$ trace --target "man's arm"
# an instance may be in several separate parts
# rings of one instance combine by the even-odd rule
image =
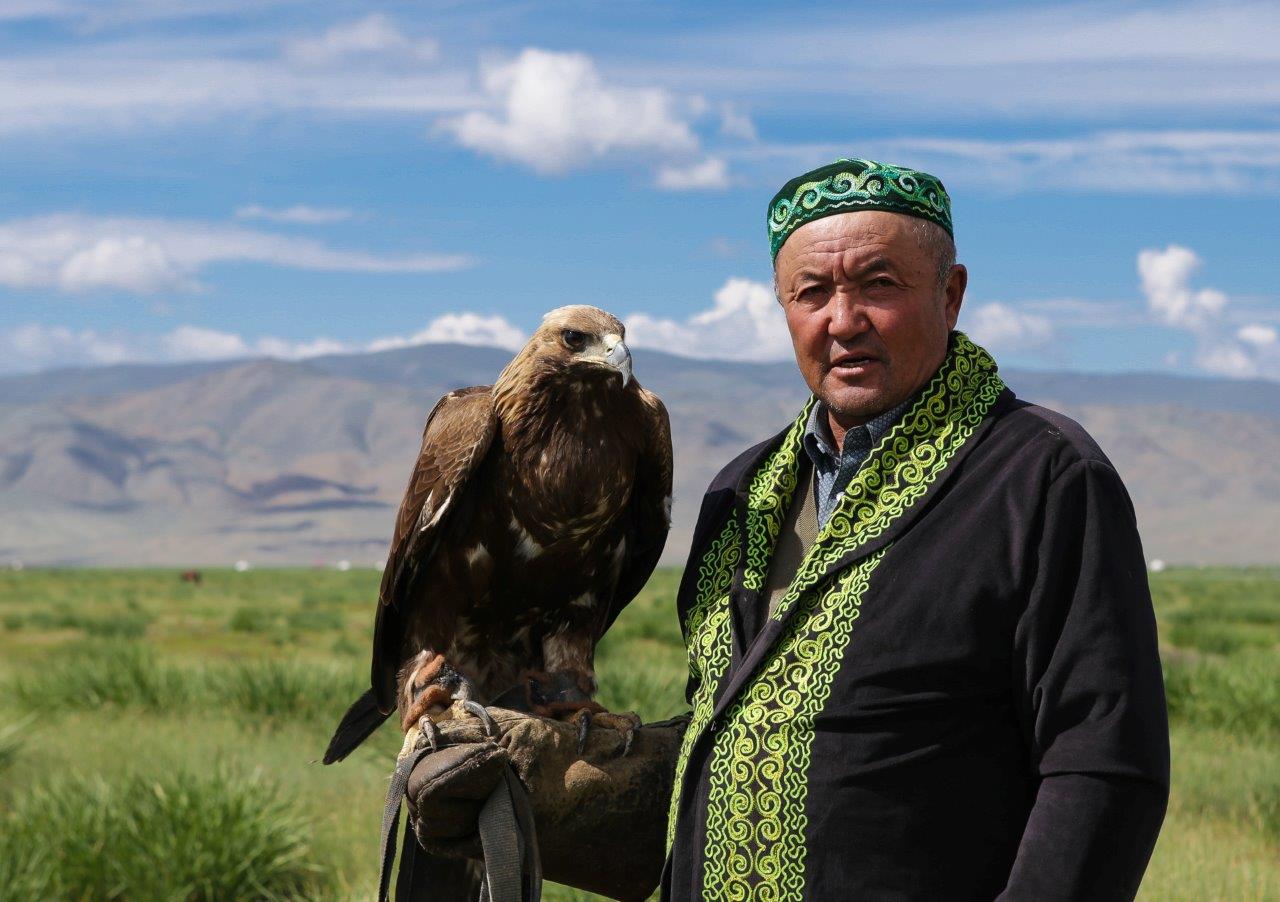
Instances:
[[[1034,586],[1015,633],[1015,681],[1032,765],[1041,782],[1002,900],[1133,899],[1155,843],[1167,804],[1169,771],[1168,730],[1154,619],[1143,556],[1132,505],[1117,473],[1103,460],[1081,460],[1069,465],[1052,483],[1046,503],[1043,533],[1036,549]]]

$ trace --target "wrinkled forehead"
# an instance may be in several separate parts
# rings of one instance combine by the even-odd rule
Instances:
[[[917,220],[908,215],[878,210],[864,210],[833,215],[811,221],[796,229],[786,240],[775,259],[775,272],[780,278],[798,268],[815,266],[830,268],[853,265],[864,259],[884,257],[901,266],[912,266],[925,261],[927,254],[918,234]]]
[[[614,333],[620,336],[624,334],[624,326],[618,319],[600,308],[588,305],[569,305],[552,310],[543,317],[542,328],[551,330],[570,329],[596,335]]]

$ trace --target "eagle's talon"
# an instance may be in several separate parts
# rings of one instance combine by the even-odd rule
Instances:
[[[577,713],[574,718],[577,723],[577,752],[579,756],[584,755],[589,731],[592,720],[592,713],[590,709],[584,708]]]
[[[500,738],[501,732],[495,721],[483,705],[478,702],[465,698],[461,703],[462,708],[480,720],[488,737],[495,741]]]
[[[433,753],[438,752],[443,743],[443,736],[437,724],[428,716],[424,716],[419,719],[417,726],[420,734],[415,742],[415,748],[429,747]]]

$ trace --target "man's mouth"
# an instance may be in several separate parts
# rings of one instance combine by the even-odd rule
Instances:
[[[862,370],[881,361],[877,358],[869,355],[857,354],[845,354],[833,361],[830,365],[830,369],[835,370]]]

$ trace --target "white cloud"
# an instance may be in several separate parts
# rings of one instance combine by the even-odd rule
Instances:
[[[1258,347],[1264,347],[1276,344],[1280,335],[1274,327],[1261,324],[1249,324],[1237,330],[1237,338],[1245,343]]]
[[[351,353],[364,349],[337,340],[321,336],[310,340],[295,342],[272,337],[259,338],[254,344],[255,351],[261,355],[281,359],[291,360],[333,354]]]
[[[283,208],[270,208],[255,204],[241,206],[236,211],[236,217],[240,219],[258,219],[291,224],[317,225],[337,223],[351,219],[354,214],[352,210],[345,208],[328,208],[305,205],[295,205]]]
[[[0,332],[0,371],[14,371],[35,370],[56,366],[86,366],[119,363],[133,358],[134,351],[125,340],[91,330],[75,330],[64,327],[28,324]]]
[[[515,351],[524,345],[529,336],[500,315],[485,316],[467,312],[454,314],[446,314],[436,318],[426,328],[406,337],[389,337],[375,340],[367,346],[368,350],[375,351],[431,343],[441,343],[446,342],[472,345],[500,347]]]
[[[160,345],[165,358],[173,360],[206,360],[221,359],[245,356],[251,353],[251,347],[243,338],[236,334],[210,329],[192,326],[181,326],[161,338]]]
[[[158,242],[140,235],[102,236],[81,249],[73,251],[57,269],[56,284],[65,291],[74,292],[98,289],[115,289],[140,293],[150,293],[167,289],[190,289],[194,285],[181,271]]]
[[[628,343],[636,347],[648,347],[690,357],[736,360],[784,360],[794,358],[785,318],[770,286],[744,278],[730,278],[715,294],[712,307],[683,320],[661,318],[642,313],[632,314],[624,319]]]
[[[203,361],[256,357],[296,360],[330,354],[354,354],[445,342],[518,350],[526,341],[528,335],[502,316],[463,312],[443,314],[430,321],[424,328],[408,335],[385,336],[368,341],[344,341],[324,336],[299,340],[268,336],[251,339],[235,332],[187,324],[158,335],[120,333],[106,334],[91,330],[77,330],[64,327],[28,324],[0,332],[0,372],[20,372],[67,366],[86,366],[133,362],[153,363]]]
[[[1237,378],[1246,378],[1256,376],[1258,372],[1257,362],[1251,354],[1239,345],[1210,339],[1203,342],[1196,352],[1195,361],[1197,365],[1208,373]]]
[[[1048,317],[1015,309],[1002,303],[992,302],[969,308],[963,308],[962,315],[965,321],[961,327],[978,343],[994,350],[1022,351],[1046,347],[1055,337],[1053,325]]]
[[[466,256],[433,254],[383,255],[332,248],[315,241],[220,224],[188,220],[92,217],[73,214],[54,215],[0,222],[0,284],[23,289],[55,289],[67,292],[119,290],[141,293],[195,288],[197,274],[211,263],[248,262],[312,270],[378,273],[433,272],[463,269],[472,263]]]
[[[663,189],[676,191],[716,189],[728,188],[729,182],[727,166],[723,159],[718,157],[708,157],[704,161],[686,166],[664,166],[660,168],[657,175],[656,184]]]
[[[411,39],[402,33],[385,14],[374,13],[356,21],[334,25],[319,36],[294,40],[287,43],[285,49],[289,58],[306,65],[325,65],[361,57],[400,58],[415,61],[430,61],[435,59],[440,51],[438,42],[430,38]]]
[[[481,82],[488,100],[487,107],[442,120],[440,125],[464,146],[499,158],[519,162],[541,173],[560,173],[612,154],[686,156],[698,150],[699,142],[686,119],[681,116],[676,99],[666,91],[652,88],[622,87],[605,83],[592,60],[584,55],[527,48],[512,60],[483,65]]]
[[[1191,333],[1195,340],[1194,362],[1201,370],[1223,376],[1280,378],[1280,345],[1275,327],[1260,323],[1249,323],[1231,332],[1227,314],[1229,299],[1223,292],[1212,288],[1193,289],[1190,279],[1202,265],[1201,258],[1190,249],[1175,244],[1162,249],[1145,249],[1138,254],[1137,263],[1142,289],[1153,317],[1159,322]]]
[[[1147,249],[1139,253],[1137,263],[1143,291],[1151,311],[1161,322],[1176,327],[1197,330],[1204,328],[1222,312],[1227,300],[1222,292],[1212,289],[1192,290],[1189,284],[1191,276],[1203,263],[1191,249],[1172,244],[1163,250]]]

